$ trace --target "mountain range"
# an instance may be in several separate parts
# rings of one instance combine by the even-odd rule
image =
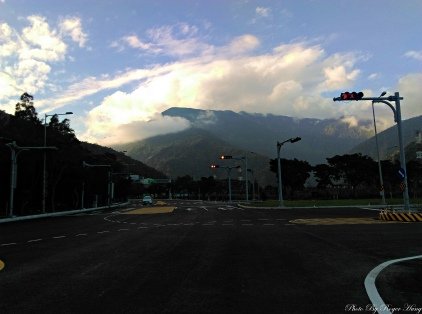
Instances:
[[[224,172],[215,172],[210,171],[210,165],[217,162],[222,165],[228,165],[230,161],[219,161],[219,156],[226,154],[239,157],[246,156],[248,160],[248,168],[252,169],[257,179],[261,182],[269,184],[275,184],[275,175],[269,171],[269,159],[277,156],[276,144],[295,137],[301,137],[301,142],[283,144],[280,152],[281,158],[305,160],[314,165],[326,162],[326,158],[351,152],[355,147],[371,138],[373,134],[371,120],[363,121],[356,125],[351,126],[346,118],[332,119],[301,119],[285,116],[254,114],[243,112],[204,110],[174,107],[162,112],[163,116],[184,118],[190,122],[190,128],[179,132],[155,136],[139,141],[113,146],[118,150],[125,150],[129,156],[163,172],[171,177],[182,176],[188,174],[196,178],[212,175],[225,176]],[[368,147],[372,146],[369,141]],[[231,163],[236,164],[232,159]]]

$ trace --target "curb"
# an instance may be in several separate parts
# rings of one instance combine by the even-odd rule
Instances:
[[[413,222],[422,222],[422,213],[418,213],[392,212],[384,210],[379,213],[379,220],[390,221]]]
[[[21,216],[9,218],[1,218],[0,220],[0,224],[3,223],[13,222],[18,221],[22,221],[36,219],[52,217],[62,216],[75,214],[89,212],[103,209],[112,208],[116,208],[130,204],[127,201],[126,203],[122,203],[116,204],[110,206],[106,206],[84,209],[82,209],[66,211],[50,213],[33,215],[25,216]]]

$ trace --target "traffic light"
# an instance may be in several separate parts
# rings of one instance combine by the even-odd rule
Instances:
[[[214,164],[213,163],[210,167],[214,169],[215,168],[219,168],[219,165]]]
[[[345,93],[341,93],[340,98],[342,100],[360,100],[362,99],[364,95],[363,92],[343,92]]]
[[[219,158],[223,160],[228,159],[232,159],[232,156],[230,155],[223,155]]]

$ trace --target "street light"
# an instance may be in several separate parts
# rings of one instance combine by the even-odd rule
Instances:
[[[232,200],[231,183],[231,170],[233,169],[237,169],[241,167],[239,166],[221,166],[217,164],[213,164],[210,166],[212,169],[221,168],[226,169],[228,177],[228,181],[229,197],[229,202],[233,201]]]
[[[297,138],[291,138],[282,142],[277,142],[277,162],[278,182],[279,202],[279,206],[283,208],[284,204],[282,192],[281,170],[280,157],[280,150],[283,145],[288,142],[293,143],[300,141],[302,139],[299,137],[295,137]]]
[[[46,177],[47,173],[46,168],[46,153],[44,150],[43,163],[43,185],[42,204],[42,212],[45,213],[46,209]],[[74,113],[72,112],[65,112],[67,113],[51,114],[45,114],[44,121],[44,147],[46,147],[47,143],[47,117],[57,116],[62,115],[70,115]]]
[[[230,155],[222,155],[220,158],[220,159],[225,160],[227,159],[242,160],[245,162],[245,169],[248,169],[247,158],[247,156],[238,157],[234,157]],[[249,200],[248,191],[248,173],[246,170],[245,175],[245,179],[246,185],[245,183],[246,195],[246,202],[250,201]]]
[[[108,192],[107,203],[109,207],[111,204],[112,183],[112,172],[111,165],[105,164],[101,164],[97,165],[89,164],[84,161],[83,162],[83,167],[107,167],[109,168],[108,173]],[[82,198],[82,202],[81,200],[82,206],[82,210],[84,207],[84,184],[83,182]]]
[[[21,147],[17,145],[15,141],[10,142],[12,143],[5,144],[10,148],[11,152],[11,168],[10,185],[9,216],[13,218],[14,202],[14,190],[16,189],[17,185],[17,160],[19,153],[26,150],[37,149],[47,150],[55,150],[58,148],[54,147],[45,147],[47,146],[39,147]]]

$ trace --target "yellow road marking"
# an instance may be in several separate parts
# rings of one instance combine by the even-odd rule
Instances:
[[[143,207],[145,208],[140,208],[130,211],[123,213],[126,214],[135,214],[139,215],[146,214],[157,214],[168,213],[173,212],[176,207]]]
[[[361,224],[370,224],[393,223],[397,223],[393,221],[385,221],[372,218],[317,218],[315,219],[296,219],[289,222],[297,224],[314,225],[330,225]]]
[[[157,201],[156,204],[157,205],[161,206],[166,205],[167,205],[167,203],[163,201]]]
[[[1,260],[0,261],[0,272],[5,266],[4,262]]]

